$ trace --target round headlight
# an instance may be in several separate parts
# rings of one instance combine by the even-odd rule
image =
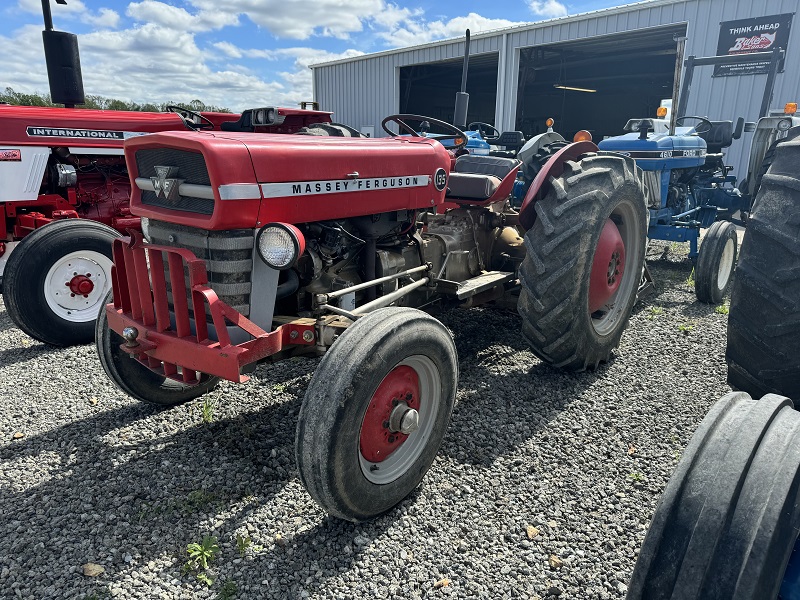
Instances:
[[[782,132],[786,131],[791,128],[791,120],[787,119],[781,119],[777,124],[777,129]]]
[[[271,223],[264,226],[258,233],[257,244],[258,253],[267,265],[275,269],[282,270],[292,268],[305,250],[305,243],[301,232],[294,226],[282,223]]]

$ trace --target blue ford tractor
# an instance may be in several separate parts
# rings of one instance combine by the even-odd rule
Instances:
[[[689,256],[695,265],[695,290],[699,301],[715,304],[721,303],[729,287],[736,260],[738,247],[735,223],[744,224],[750,211],[771,145],[791,124],[792,119],[767,115],[773,92],[775,77],[784,50],[777,49],[771,52],[719,57],[688,57],[678,106],[667,128],[658,126],[665,122],[654,119],[630,119],[625,127],[625,134],[603,140],[598,145],[601,150],[619,153],[633,158],[643,171],[643,185],[650,210],[648,238],[690,243]],[[760,62],[769,61],[769,72],[758,124],[745,122],[740,117],[734,127],[733,121],[712,121],[705,117],[685,116],[694,67],[719,64]],[[750,171],[739,188],[731,167],[724,163],[724,149],[741,137],[743,131],[756,131],[750,155]],[[701,229],[707,229],[701,246],[699,242]]]

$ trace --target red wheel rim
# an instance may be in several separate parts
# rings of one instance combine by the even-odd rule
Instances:
[[[88,276],[84,275],[75,275],[67,284],[70,290],[70,292],[76,295],[82,295],[86,296],[92,292],[94,288],[94,284]]]
[[[609,301],[620,286],[624,274],[625,254],[624,242],[617,226],[611,219],[607,219],[600,236],[594,256],[591,272],[589,294],[589,313],[595,313]]]
[[[414,369],[404,364],[395,368],[385,376],[372,397],[361,424],[360,441],[360,451],[365,460],[375,463],[383,462],[408,439],[409,435],[397,430],[396,426],[392,427],[404,412],[411,409],[419,412],[420,406],[419,377]]]

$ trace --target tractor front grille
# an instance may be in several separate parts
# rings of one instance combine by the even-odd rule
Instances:
[[[181,179],[184,183],[207,186],[211,185],[208,170],[203,155],[198,152],[168,148],[139,149],[135,154],[139,177],[148,178],[157,177],[156,166],[173,167],[177,169],[175,177]],[[211,215],[214,210],[214,199],[182,196],[172,200],[157,196],[154,191],[142,190],[141,195],[141,202],[146,205],[207,215]]]
[[[150,219],[148,231],[150,242],[157,245],[182,248],[189,250],[197,257],[205,261],[210,286],[221,300],[245,316],[250,315],[251,276],[253,265],[254,229],[245,229],[212,231]],[[167,292],[170,308],[173,309],[172,292],[167,278]],[[187,296],[190,292],[188,270],[184,274],[187,285]],[[208,304],[205,312],[210,315]]]

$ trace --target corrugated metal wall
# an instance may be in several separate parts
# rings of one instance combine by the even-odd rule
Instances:
[[[500,52],[496,120],[499,129],[514,128],[520,48],[674,24],[687,24],[686,55],[711,56],[716,54],[720,22],[751,17],[797,12],[800,0],[654,0],[633,5],[565,18],[473,37],[470,55],[492,52]],[[376,135],[381,135],[380,122],[386,116],[399,110],[399,67],[456,58],[463,56],[464,40],[432,44],[319,66],[313,69],[316,99],[325,110],[334,110],[336,120],[358,127],[374,126]],[[732,119],[742,116],[749,121],[757,119],[767,75],[758,75],[711,78],[713,67],[700,67],[695,72],[687,113],[707,116],[713,120]],[[796,15],[791,32],[785,71],[777,76],[772,107],[781,107],[787,102],[800,100],[800,25]],[[743,178],[751,135],[747,133],[728,150],[728,164],[734,165],[737,178]]]

